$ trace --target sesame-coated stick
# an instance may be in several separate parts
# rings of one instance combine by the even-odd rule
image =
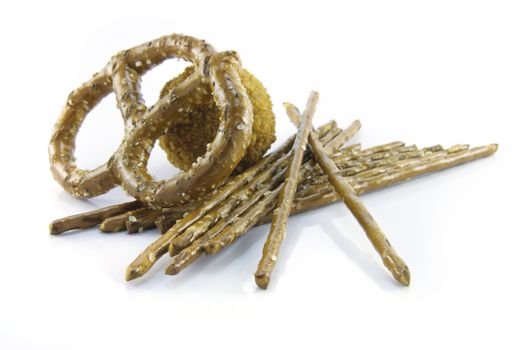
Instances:
[[[54,235],[58,235],[64,232],[76,229],[85,229],[93,227],[99,224],[106,219],[126,212],[132,210],[136,209],[141,206],[141,203],[137,201],[133,201],[110,206],[85,213],[77,214],[55,220],[49,225],[50,234]]]
[[[354,189],[358,195],[364,194],[414,179],[416,177],[433,173],[458,166],[463,164],[493,155],[498,149],[498,144],[488,144],[490,145],[481,146],[458,152],[448,153],[441,158],[434,158],[432,157],[417,159],[409,166],[399,168],[387,173],[365,178],[358,174],[344,178]],[[311,195],[305,195],[301,192],[298,192],[292,208],[292,214],[297,214],[324,206],[342,200],[332,187],[323,192],[319,191]],[[259,224],[267,223],[272,219],[269,215],[260,220]]]
[[[271,228],[263,248],[263,253],[254,276],[256,284],[262,289],[266,289],[270,281],[270,276],[276,264],[281,244],[285,237],[286,224],[289,216],[299,180],[299,173],[302,163],[303,156],[308,140],[309,135],[313,135],[317,137],[311,130],[312,121],[319,95],[317,92],[311,92],[307,104],[303,117],[299,124],[296,138],[293,149],[293,158],[290,160],[282,190],[280,191],[276,210],[274,210]]]
[[[241,203],[251,200],[251,196],[255,193],[259,193],[259,189],[266,187],[266,191],[270,190],[281,182],[284,177],[288,161],[293,154],[291,149],[287,155],[278,160],[271,166],[260,173],[247,184],[233,194],[221,204],[172,240],[169,247],[170,256],[173,256],[192,243],[194,240],[199,238],[209,230],[212,226],[217,224],[220,220],[224,220],[229,217],[230,221],[249,207],[245,207],[242,211],[238,211],[236,207]],[[323,137],[321,143],[328,143],[343,132],[339,128],[334,128]],[[340,138],[338,142],[343,142],[344,138]],[[338,143],[332,143],[334,147]],[[337,134],[331,133],[336,130]],[[242,208],[247,203],[243,203]]]
[[[415,177],[446,169],[492,155],[497,149],[497,145],[488,145],[457,153],[448,153],[446,157],[439,159],[430,158],[429,163],[423,158],[416,161],[410,168],[398,169],[390,173],[374,176],[370,173],[366,175],[356,174],[345,178],[353,187],[359,195],[364,194],[406,181],[410,180]],[[188,266],[204,253],[213,254],[218,252],[232,244],[236,239],[243,235],[252,227],[248,223],[253,223],[254,219],[258,218],[257,226],[272,221],[272,214],[261,215],[261,208],[269,212],[275,207],[276,194],[281,189],[276,189],[272,205],[270,197],[267,202],[262,201],[258,203],[258,208],[254,208],[252,212],[245,214],[230,226],[202,243],[196,242],[174,257],[173,263],[165,270],[169,274],[177,274],[184,268]],[[292,215],[315,209],[341,200],[336,192],[331,188],[324,192],[304,197],[298,192],[292,208]]]
[[[400,258],[379,226],[351,186],[347,183],[342,175],[340,175],[339,170],[335,164],[330,158],[317,138],[314,134],[310,133],[309,138],[309,144],[319,165],[327,175],[330,182],[338,194],[352,213],[364,230],[375,249],[379,254],[384,264],[398,282],[406,286],[410,285],[410,272],[405,262]],[[296,116],[300,115],[298,109],[294,106],[290,104],[284,104],[288,115]],[[295,120],[292,116],[290,119]]]
[[[273,187],[275,183],[266,184],[259,190],[259,195],[263,194],[263,198],[259,201],[247,201],[242,208],[232,215],[230,219],[220,221],[202,236],[192,241],[190,245],[185,247],[175,256],[173,262],[166,269],[166,273],[172,275],[177,274],[183,269],[195,261],[205,253],[210,254],[216,253],[232,243],[239,237],[243,235],[263,217],[276,206],[277,196],[282,186],[282,182],[285,175],[285,169],[282,169],[280,174],[275,175],[272,181],[279,184],[280,187],[272,191],[268,190]],[[353,123],[332,140],[325,136],[320,141],[332,152],[337,151],[347,140],[358,132],[361,123],[357,121]],[[307,162],[302,165],[300,176],[302,178],[310,171],[313,164]],[[260,196],[254,195],[250,200],[258,200]],[[342,133],[346,137],[339,137]]]
[[[261,172],[282,157],[286,156],[289,149],[294,141],[295,137],[292,137],[277,150],[264,158],[256,164],[234,178],[221,187],[208,198],[200,203],[196,209],[190,212],[173,226],[158,239],[146,248],[128,267],[126,271],[126,280],[131,280],[139,277],[146,273],[161,256],[168,252],[170,242],[176,237],[229,197],[233,193],[246,184]],[[327,127],[328,131],[335,126],[335,123],[330,122]]]
[[[131,217],[131,221],[135,220],[139,217],[150,214],[150,213],[156,211],[153,209],[143,207],[133,210],[105,219],[99,226],[99,230],[104,233],[112,233],[121,231],[126,230],[126,223]]]

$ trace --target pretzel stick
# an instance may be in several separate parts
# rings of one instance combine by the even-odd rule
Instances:
[[[137,208],[143,204],[137,201],[133,201],[102,208],[92,211],[61,218],[53,221],[50,225],[50,233],[56,235],[70,230],[91,228],[99,224],[106,219]],[[296,203],[303,197],[307,197],[313,193],[328,193],[332,191],[331,185],[327,184],[327,180],[326,176],[312,175],[309,172],[301,183],[298,188],[298,192],[292,214],[297,213]],[[175,212],[168,210],[159,217],[155,222],[161,233],[166,231],[181,217],[184,212],[183,208],[178,208]],[[357,166],[350,166],[349,168],[341,169],[341,173],[346,177],[350,177],[354,178],[356,174],[362,175],[364,170],[360,170]],[[380,161],[383,162],[375,171],[377,175],[385,174],[388,169],[384,167],[388,158]],[[438,145],[429,147],[416,151],[422,153],[425,149],[429,152],[443,150],[442,146]],[[444,157],[451,158],[446,156],[450,152],[458,149],[458,146],[454,146],[445,151],[446,153]],[[271,221],[271,217],[266,217],[264,221],[257,224]],[[403,164],[396,160],[395,165],[399,166]],[[412,165],[423,164],[420,160]],[[312,185],[324,185],[321,187],[316,187]],[[328,201],[327,204],[334,202],[337,198],[332,201]],[[124,223],[119,225],[124,229]],[[316,166],[315,173],[319,170]],[[341,151],[335,154],[341,155]],[[473,161],[480,157],[474,157]],[[461,148],[465,148],[464,144]],[[374,164],[370,163],[371,167]],[[306,190],[307,187],[311,189]],[[455,166],[456,164],[450,165]]]
[[[99,230],[104,233],[112,233],[124,230],[126,229],[126,223],[129,218],[135,219],[140,216],[150,214],[153,210],[151,209],[142,207],[142,208],[137,209],[126,212],[106,219],[100,224]]]
[[[183,216],[177,217],[179,216],[169,215],[163,215],[161,214],[158,218],[154,220],[154,223],[160,234],[163,234],[167,232],[172,226],[176,224],[176,222],[182,218]]]
[[[326,131],[326,125],[322,125],[318,130],[319,135],[322,135],[322,142],[325,142],[325,140],[329,140],[326,146],[330,149],[336,149],[341,146],[342,143],[345,142],[346,138],[338,138],[337,141],[333,141],[340,135],[341,131],[336,127]],[[155,224],[161,233],[165,233],[169,228],[175,224],[176,220],[168,215],[164,215],[155,220]],[[358,124],[354,123],[349,127],[341,132],[349,135],[351,133],[355,134],[358,130]],[[173,255],[180,248],[170,244],[170,255]],[[181,245],[182,238],[177,240],[177,245]]]
[[[401,182],[411,180],[413,177],[445,169],[484,157],[491,155],[497,150],[497,145],[489,145],[458,153],[451,153],[443,159],[431,160],[427,165],[415,165],[413,169],[404,169],[386,178],[379,176],[377,180],[372,182],[361,182],[352,177],[347,179],[354,187],[357,193],[363,194]],[[242,217],[232,225],[215,237],[205,242],[201,247],[209,254],[214,254],[228,246],[245,233],[251,228],[254,220],[258,220],[257,224],[260,224],[271,221],[272,215],[264,215],[265,210],[268,214],[272,209],[270,194],[267,201],[263,200],[247,214]],[[336,192],[332,190],[324,194],[319,194],[305,198],[297,198],[292,209],[292,215],[320,207],[341,200]],[[167,273],[174,274],[179,272],[197,259],[202,253],[197,249],[192,249],[193,245],[175,257],[173,263],[167,268]],[[281,190],[278,188],[272,192],[275,196]]]
[[[59,234],[66,231],[74,229],[83,229],[93,227],[99,224],[106,219],[111,218],[100,229],[104,232],[113,232],[126,229],[126,222],[130,214],[126,215],[119,215],[143,206],[139,201],[133,201],[95,210],[95,211],[78,214],[53,221],[50,225],[53,234]],[[187,211],[192,208],[176,207],[166,209],[159,213],[157,217],[147,217],[141,216],[140,221],[136,221],[135,225],[140,224],[145,227],[151,227],[154,223],[162,234],[165,232]],[[341,169],[341,173],[345,176],[349,176],[362,171],[361,166],[357,165],[363,158],[372,157],[377,153],[373,153],[369,156],[363,157],[355,157],[353,152],[358,150],[358,145],[353,145],[337,151],[332,157],[336,162],[337,165],[343,164],[348,167]],[[324,184],[326,186],[327,179],[325,175],[318,175],[322,170],[316,165],[313,171],[305,175],[305,179],[299,184],[298,191],[302,190],[308,186]],[[341,133],[326,144],[325,148],[333,149],[334,141],[341,140],[340,134],[351,134],[356,132],[357,121]],[[399,144],[399,142],[369,148],[376,150],[388,148],[392,145]],[[414,153],[406,152],[407,158],[414,157],[426,149],[422,149]],[[329,139],[337,128],[333,128],[324,135]],[[390,162],[390,158],[386,158],[376,162],[381,162],[381,166],[387,164],[384,162]],[[321,134],[325,134],[327,124],[320,127]],[[393,148],[394,154],[396,149],[401,153],[403,148]],[[312,188],[312,191],[325,190],[322,188]],[[368,165],[374,168],[376,163],[372,162]],[[442,149],[441,145],[432,147]],[[340,145],[335,144],[337,149]],[[367,148],[366,153],[370,153]],[[152,210],[154,213],[159,211]],[[377,154],[381,155],[381,151]]]
[[[203,235],[206,231],[220,220],[224,219],[228,216],[233,217],[237,215],[237,209],[232,213],[232,209],[242,201],[247,201],[254,192],[259,190],[265,183],[269,182],[273,184],[267,191],[279,183],[283,178],[285,174],[287,161],[292,158],[292,150],[287,155],[276,161],[273,165],[256,176],[247,184],[232,195],[220,205],[210,212],[200,220],[176,237],[170,242],[169,251],[172,256],[176,254],[189,245],[193,241]],[[327,143],[333,139],[330,131],[323,138],[322,142]],[[338,127],[331,130],[338,131]],[[331,145],[337,145],[335,142]],[[343,137],[340,142],[344,140]]]
[[[405,146],[386,151],[384,151],[358,157],[354,157],[354,159],[349,158],[345,158],[341,159],[343,157],[332,158],[335,163],[339,166],[344,166],[351,162],[355,160],[367,165],[389,158],[396,156],[404,157],[409,154],[418,150],[414,144],[410,146]],[[321,167],[319,169],[323,175]]]
[[[393,158],[400,160],[422,156],[421,155],[422,150],[417,150],[416,146],[406,146],[390,151],[380,152],[365,156],[360,156],[359,152],[355,153],[351,152],[347,153],[342,153],[335,157],[331,155],[331,158],[340,170],[342,173],[346,169],[358,166],[368,169],[377,167],[391,163]],[[310,178],[316,177],[323,178],[327,177],[317,163],[310,175],[309,173]]]
[[[189,212],[197,208],[195,206],[186,211],[181,211],[173,213],[162,213],[157,217],[151,220],[154,225],[159,231],[159,233],[163,234],[169,230],[177,221],[181,219]]]
[[[319,96],[318,92],[311,92],[308,100],[303,119],[298,125],[297,137],[293,149],[293,157],[290,161],[286,175],[283,188],[280,192],[276,210],[274,210],[271,228],[263,248],[263,253],[254,277],[257,285],[262,289],[266,289],[270,281],[270,276],[275,266],[280,248],[285,236],[286,225],[293,201],[299,180],[299,173],[301,166],[304,152],[309,137],[314,137],[318,140],[317,136],[311,130],[311,126],[313,117]]]
[[[110,217],[138,208],[142,204],[137,201],[132,201],[111,206],[80,214],[70,216],[55,220],[49,225],[50,234],[57,235],[70,230],[79,229],[85,229],[93,227],[99,224],[104,220]]]
[[[265,197],[254,205],[252,204],[258,200],[259,196],[256,194],[235,211],[228,220],[221,220],[202,236],[192,241],[190,245],[181,250],[174,258],[173,263],[167,267],[166,274],[177,274],[184,268],[193,262],[205,252],[204,249],[210,250],[210,253],[214,249],[220,250],[222,246],[226,246],[242,235],[254,225],[260,217],[264,216],[267,211],[274,208],[277,196],[279,190],[276,191],[274,196],[269,196],[269,189],[276,184],[282,182],[286,171],[282,171],[274,176],[270,183],[266,183],[258,192]],[[347,141],[348,137],[355,135],[358,131],[360,127],[359,122],[354,122],[347,128],[340,133],[345,135],[345,137],[336,136],[331,142],[329,137],[322,137],[322,142],[327,145],[329,150],[334,151],[340,147]],[[303,164],[301,171],[301,178],[311,169],[312,161]],[[212,241],[216,243],[213,249],[206,245]],[[247,213],[245,208],[250,208]]]
[[[210,225],[209,220],[203,224],[202,220],[194,224],[181,234],[174,239],[170,244],[169,251],[171,256],[174,256],[197,240],[202,241],[207,239],[207,237],[213,237],[215,233],[219,233],[222,229],[234,221],[256,202],[260,198],[267,192],[271,190],[282,182],[286,173],[286,161],[291,158],[292,153],[288,153],[287,157],[282,159],[272,167],[257,176],[244,187],[234,194],[228,200],[235,197],[235,201],[242,197],[241,204],[232,211],[227,211],[228,215],[222,215],[222,217]]]
[[[236,176],[230,181],[213,193],[194,210],[190,212],[148,247],[128,266],[126,273],[126,280],[131,280],[139,277],[148,271],[159,258],[167,252],[171,241],[174,238],[225,200],[233,193],[246,184],[266,168],[267,166],[272,164],[282,157],[285,157],[287,152],[294,142],[295,137],[292,137],[276,151],[267,156],[244,172]],[[331,122],[324,128],[329,130],[335,126],[335,122]]]
[[[246,185],[235,192],[228,198],[198,221],[179,235],[174,238],[170,243],[169,249],[170,255],[174,255],[182,249],[188,246],[193,240],[197,239],[220,220],[232,215],[232,210],[242,202],[247,200],[253,192],[259,189],[261,185],[273,177],[270,181],[280,181],[280,175],[274,175],[274,173],[283,174],[282,168],[291,157],[291,151],[275,162],[268,168],[264,170],[247,183]],[[339,132],[339,128],[335,128],[327,132],[323,138],[323,142],[330,141],[333,137],[333,131]]]
[[[229,220],[215,226],[202,237],[196,240],[187,248],[175,256],[174,263],[167,268],[166,274],[176,274],[183,268],[192,262],[203,253],[202,244],[210,255],[216,252],[224,247],[251,228],[261,216],[275,207],[275,202],[282,186],[271,192],[266,189],[283,180],[285,172],[276,175],[269,185],[262,188],[260,192],[264,192],[264,198],[245,215],[244,210],[252,205],[258,198],[251,202],[247,202],[243,209],[233,215]],[[358,132],[361,126],[360,122],[356,120],[347,128],[332,140],[324,145],[330,152],[334,152],[339,149],[345,143]],[[311,162],[303,164],[299,178],[303,177],[311,168],[314,164]],[[345,150],[348,152],[359,147],[350,146]],[[222,231],[228,224],[232,224],[224,232]],[[326,143],[323,139],[321,143]],[[209,242],[214,244],[207,244]]]
[[[395,173],[401,169],[403,169],[415,166],[421,166],[434,161],[441,159],[450,155],[446,150],[445,151],[431,152],[428,153],[422,157],[398,161],[392,161],[392,163],[382,167],[356,172],[356,174],[350,174],[351,179],[359,179],[359,181],[368,181],[371,179],[375,179]],[[333,191],[333,187],[329,181],[326,178],[318,177],[315,179],[319,179],[320,183],[306,184],[300,188],[298,196],[305,197],[321,193]],[[350,172],[350,169],[345,169],[345,173]]]
[[[50,234],[56,235],[70,230],[91,228],[100,224],[105,220],[127,212],[133,210],[143,207],[142,203],[138,201],[133,201],[101,208],[96,210],[78,214],[54,220],[49,226]],[[192,210],[193,204],[188,208],[182,207],[168,208],[161,213],[154,221],[161,233],[167,231],[180,217],[185,211]],[[115,218],[113,223],[107,224],[107,228],[103,228],[102,231],[113,232],[117,229],[122,231],[126,228],[125,222],[128,216],[121,216],[119,219]],[[327,136],[331,135],[336,131],[335,122],[333,120],[323,125],[318,128],[320,135]],[[289,140],[290,148],[293,140]],[[145,225],[149,225],[149,223],[144,222]]]
[[[204,253],[207,254],[215,254],[226,247],[232,244],[236,239],[240,237],[256,224],[258,220],[268,214],[275,207],[275,203],[283,187],[283,182],[276,189],[267,193],[262,200],[259,201],[240,217],[230,225],[215,235],[209,237],[205,240],[195,242],[180,253],[174,257],[172,264],[167,267],[165,273],[172,275],[177,274],[183,269],[188,266]]]
[[[427,147],[419,150],[417,149],[413,151],[405,152],[401,152],[385,158],[377,160],[372,160],[366,164],[369,169],[379,168],[383,166],[392,162],[393,159],[396,162],[400,162],[405,160],[419,158],[429,153],[439,152],[443,150],[442,146],[436,145],[437,146]]]
[[[193,236],[191,240],[185,240],[179,243],[177,237],[170,247],[170,255],[175,255],[174,261],[166,268],[165,273],[169,275],[174,275],[179,273],[182,269],[190,264],[204,253],[202,245],[219,235],[227,226],[231,225],[235,226],[244,217],[249,215],[244,215],[247,210],[252,211],[254,207],[261,206],[260,203],[266,201],[268,195],[276,184],[280,184],[283,180],[279,177],[274,177],[240,205],[234,211],[229,218],[223,218],[211,228],[203,233],[199,236]]]
[[[168,217],[172,218],[173,222],[172,226],[175,222],[183,217],[188,212],[194,209],[197,206],[193,204],[186,207],[180,207],[166,208],[162,210],[151,210],[140,215],[133,217],[128,217],[126,220],[125,225],[128,233],[135,233],[143,231],[157,226],[157,222],[159,218]],[[170,228],[168,227],[165,231],[161,231],[162,234]]]
[[[337,167],[325,151],[315,134],[310,134],[309,139],[309,144],[315,156],[318,163],[328,177],[335,190],[342,199],[364,230],[372,244],[382,259],[383,263],[399,283],[408,286],[410,282],[410,272],[404,261],[400,258],[390,243],[377,223],[359,198],[354,190],[344,179],[339,173],[339,169]],[[288,115],[298,116],[299,112],[296,107],[290,104],[284,104]]]
[[[364,194],[406,181],[410,180],[414,177],[431,173],[446,169],[492,155],[497,149],[497,145],[490,145],[475,148],[471,150],[454,154],[450,154],[443,159],[433,160],[426,164],[421,165],[422,161],[418,161],[412,168],[402,169],[392,174],[388,174],[388,178],[383,175],[379,175],[374,181],[361,181],[364,179],[359,176],[352,176],[344,180],[350,183],[359,195]],[[297,193],[292,209],[292,215],[300,213],[340,201],[341,199],[332,187],[329,191],[309,196],[302,197],[301,193]],[[220,239],[218,238],[208,244],[209,253],[217,252],[233,242],[232,237],[229,233]],[[271,214],[260,218],[256,225],[267,223],[273,219]]]
[[[136,218],[143,215],[141,214],[147,214],[152,211],[155,211],[152,209],[142,207],[138,209],[131,211],[126,212],[119,215],[114,216],[107,219],[102,222],[99,227],[99,231],[105,233],[113,233],[126,230],[126,222],[131,218],[132,221],[138,219]]]
[[[127,233],[131,234],[139,232],[155,227],[155,222],[154,224],[155,219],[160,215],[158,211],[150,211],[134,216],[129,216],[126,221],[125,225]]]
[[[366,181],[362,181],[357,177],[351,177],[346,179],[355,190],[357,194],[361,195],[393,185],[408,181],[415,177],[440,171],[482,158],[490,156],[496,152],[498,148],[497,143],[484,146],[476,147],[465,151],[449,153],[442,158],[438,159],[432,159],[426,163],[420,159],[409,167],[401,168],[392,173],[377,176]],[[296,214],[330,204],[341,200],[337,193],[331,189],[325,192],[321,192],[308,196],[302,196],[302,193],[298,193],[292,209],[293,214]],[[272,217],[266,216],[260,223],[265,223],[270,221]]]
[[[389,171],[406,163],[405,160],[411,160],[412,162],[422,158],[427,159],[428,155],[434,152],[440,153],[433,148],[431,149],[425,148],[417,151],[382,159],[381,161],[362,164],[359,160],[355,161],[351,161],[347,163],[345,168],[338,168],[340,169],[339,173],[345,177],[357,174],[360,176],[370,176],[384,174]],[[304,195],[308,195],[333,189],[326,175],[315,175],[300,184],[298,191],[299,191]]]
[[[350,126],[343,130],[340,134],[327,144],[324,146],[330,154],[336,150],[340,149],[342,145],[349,141],[361,128],[361,122],[358,120],[354,120]],[[346,151],[353,148],[351,145]]]
[[[345,152],[351,152],[349,151],[355,152],[357,153],[362,152],[362,145],[359,143],[353,143],[355,144],[351,144],[345,147],[342,147],[335,151],[332,155],[334,157],[336,157],[340,155]]]
[[[272,221],[272,215],[261,212],[265,207],[269,213],[274,207],[276,202],[271,203],[271,198],[266,195],[264,199],[257,203],[257,207],[232,221],[232,225],[225,228],[220,227],[218,232],[207,232],[205,236],[197,240],[174,257],[172,264],[166,270],[166,274],[177,274],[196,260],[204,253],[213,254],[232,244],[235,240],[247,232],[252,226],[248,225],[257,219],[256,226]],[[496,146],[490,145],[457,154],[448,154],[447,159],[433,160],[426,164],[421,159],[413,166],[418,167],[416,172],[409,169],[403,169],[392,175],[388,182],[380,181],[384,174],[376,177],[375,181],[361,181],[368,178],[357,175],[344,179],[349,182],[360,195],[411,179],[413,177],[448,168],[491,155],[496,150]],[[331,188],[326,192],[304,197],[298,192],[292,208],[292,215],[324,206],[341,200],[335,191]],[[425,149],[435,149],[437,147],[430,147]],[[257,213],[256,218],[251,217]],[[276,195],[272,198],[275,202]],[[278,189],[274,192],[278,193]]]
[[[155,222],[161,215],[169,215],[175,218],[181,218],[184,213],[190,210],[193,206],[189,205],[189,206],[166,208],[162,210],[158,210],[149,208],[142,208],[109,218],[102,222],[99,228],[101,232],[116,232],[125,230],[129,233],[133,233],[142,232],[143,230],[155,227]]]
[[[407,148],[403,142],[397,141],[372,147],[362,150],[359,144],[349,146],[345,148],[341,149],[331,156],[334,162],[339,166],[347,166],[350,164],[358,164],[352,162],[357,162],[366,164],[371,163],[373,158],[382,156],[383,154],[388,153],[396,154],[405,151]],[[311,176],[325,174],[316,162],[310,175]],[[325,146],[325,150],[329,153],[335,150],[327,149]]]
[[[175,224],[176,220],[168,215],[164,215],[166,216],[162,216],[155,220],[155,224],[161,233],[165,233],[169,228]],[[326,132],[322,129],[327,126],[325,125],[318,129],[320,135],[324,135],[323,138],[329,140],[333,141],[333,138],[337,136],[341,131],[336,127],[333,128]],[[330,149],[336,146],[340,148],[340,145],[337,146],[337,143],[330,142]],[[353,130],[355,129],[355,125],[352,125],[351,128]],[[338,140],[343,142],[344,137]],[[347,131],[349,130],[344,130]]]

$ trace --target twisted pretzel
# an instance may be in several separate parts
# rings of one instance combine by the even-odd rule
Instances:
[[[180,57],[191,61],[194,65],[203,69],[207,68],[206,57],[215,51],[212,46],[205,42],[191,37],[174,34],[156,39],[147,43],[122,52],[113,57],[107,65],[87,82],[71,93],[54,128],[48,150],[52,173],[55,179],[68,192],[77,197],[84,198],[97,196],[106,192],[118,185],[118,181],[113,175],[110,168],[110,161],[118,151],[105,163],[92,170],[79,169],[76,165],[74,155],[76,137],[82,123],[91,110],[105,97],[113,91],[113,75],[122,57],[129,61],[134,62],[137,74],[142,74],[161,62],[168,57]],[[132,113],[125,108],[135,108],[139,111],[146,110],[146,106],[142,103],[134,106],[121,107],[126,133],[135,125],[139,125],[138,114]],[[118,91],[123,91],[118,86]],[[147,56],[143,55],[147,51]]]
[[[243,157],[251,139],[253,114],[249,97],[239,78],[240,63],[236,53],[228,51],[209,56],[209,65],[203,69],[203,75],[209,74],[213,94],[217,105],[222,114],[221,120],[217,133],[206,154],[195,162],[190,169],[168,180],[154,181],[146,168],[150,153],[156,140],[163,134],[170,121],[167,117],[174,105],[169,103],[175,101],[187,91],[190,86],[198,83],[199,77],[194,73],[160,100],[149,112],[144,112],[141,94],[138,90],[138,82],[139,76],[129,64],[123,60],[114,77],[115,90],[123,113],[137,114],[141,126],[130,129],[114,161],[114,173],[121,181],[123,189],[131,195],[153,207],[162,207],[186,204],[193,199],[202,197],[228,177]]]
[[[106,66],[89,81],[71,93],[54,130],[49,148],[49,154],[52,172],[56,180],[70,193],[78,197],[91,197],[104,193],[119,184],[131,195],[152,207],[161,207],[185,204],[208,193],[227,178],[243,159],[247,166],[259,159],[266,151],[274,140],[274,123],[270,100],[261,84],[241,67],[238,55],[231,51],[216,53],[212,46],[203,41],[187,36],[173,34],[116,54]],[[74,158],[75,138],[85,117],[111,91],[115,93],[125,126],[125,135],[119,147],[107,162],[93,170],[78,169]],[[211,128],[216,134],[208,145],[205,154],[190,165],[181,155],[195,159],[195,152],[179,151],[181,144],[173,136],[185,136],[176,123],[188,116],[187,104],[200,105],[211,93],[216,114],[211,117],[218,119]],[[140,76],[170,57],[177,57],[190,61],[193,65],[177,78],[166,85],[160,98],[152,107],[147,108],[140,92]],[[170,161],[186,171],[169,180],[155,182],[147,170],[147,162],[154,144],[159,137]],[[271,120],[259,120],[252,138],[253,112],[250,96],[257,111],[271,110]],[[194,148],[202,153],[202,146]],[[242,85],[245,80],[249,91]]]

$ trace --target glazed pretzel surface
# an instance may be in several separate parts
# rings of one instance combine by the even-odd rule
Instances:
[[[106,192],[118,185],[118,181],[111,172],[109,161],[91,170],[81,169],[77,167],[74,156],[76,136],[85,118],[100,101],[113,91],[113,74],[121,70],[118,64],[123,58],[134,63],[137,74],[143,74],[169,57],[179,57],[192,62],[198,67],[206,69],[207,57],[215,51],[212,46],[204,41],[187,36],[172,34],[121,52],[114,56],[106,66],[89,80],[77,89],[71,92],[58,120],[54,128],[48,150],[52,174],[65,190],[76,197],[84,198],[97,196]],[[121,109],[126,132],[138,123],[137,115]],[[135,108],[139,111],[147,109],[144,103],[127,107]],[[117,87],[119,92],[126,87]]]
[[[239,77],[240,63],[238,55],[231,51],[217,53],[207,42],[188,36],[172,34],[120,52],[114,56],[107,65],[90,80],[71,93],[58,121],[55,126],[49,147],[49,157],[54,178],[72,195],[83,198],[100,195],[121,184],[125,191],[152,207],[170,206],[187,203],[206,194],[230,175],[243,157],[251,139],[253,114],[250,101]],[[209,83],[213,97],[221,116],[217,133],[204,155],[198,159],[189,170],[167,180],[155,181],[147,170],[147,162],[155,141],[166,133],[176,120],[172,116],[183,110],[179,99],[199,90],[203,82]],[[115,93],[125,126],[125,135],[120,146],[107,162],[92,170],[81,169],[76,166],[74,157],[75,139],[85,117],[101,100],[111,92]],[[145,104],[140,91],[140,77],[155,66],[172,57],[177,57],[189,61],[195,68],[192,73],[149,108]],[[207,92],[199,91],[201,95]]]
[[[238,55],[231,51],[213,54],[203,61],[210,61],[201,71],[202,75],[209,78],[215,102],[222,114],[218,130],[205,155],[199,158],[189,170],[167,180],[155,181],[147,170],[147,162],[156,140],[165,133],[170,124],[170,119],[166,117],[178,106],[172,102],[183,96],[200,82],[200,76],[197,71],[159,100],[155,106],[149,110],[145,108],[139,88],[140,74],[131,67],[132,61],[124,62],[124,56],[119,63],[119,68],[114,76],[115,91],[124,117],[140,120],[138,125],[129,130],[114,160],[113,174],[120,179],[123,189],[131,195],[153,207],[164,207],[184,204],[204,196],[212,189],[223,182],[232,172],[243,157],[251,139],[253,114],[249,97],[239,78],[240,63]]]

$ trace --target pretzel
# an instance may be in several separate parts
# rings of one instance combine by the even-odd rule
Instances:
[[[186,204],[202,197],[225,180],[234,169],[241,170],[254,163],[263,156],[275,139],[274,130],[275,125],[270,98],[258,80],[241,67],[238,55],[232,51],[218,53],[206,42],[187,36],[172,34],[120,52],[112,58],[105,68],[71,94],[54,129],[49,148],[49,155],[53,177],[72,195],[83,198],[100,195],[121,184],[125,191],[150,207],[162,207]],[[75,139],[81,125],[88,113],[110,92],[114,92],[124,121],[125,135],[119,147],[107,162],[92,170],[78,169],[74,160]],[[156,104],[148,108],[145,104],[140,91],[140,76],[172,56],[192,62],[185,72],[167,84]],[[147,162],[152,148],[158,137],[170,161],[185,172],[172,179],[156,182],[147,171]],[[195,113],[191,110],[196,106],[201,111],[200,119],[195,123],[207,128],[206,133],[195,141],[181,140]],[[254,108],[260,116],[254,124]],[[199,125],[191,125],[192,130],[199,130]]]
[[[167,180],[155,181],[147,170],[147,163],[155,141],[162,135],[170,124],[170,119],[165,117],[177,106],[172,103],[192,89],[200,81],[196,71],[161,99],[148,112],[143,102],[139,87],[140,72],[130,66],[139,57],[148,57],[148,50],[138,57],[133,55],[131,60],[125,55],[120,55],[117,59],[117,67],[115,71],[113,85],[123,117],[138,120],[138,124],[127,131],[125,139],[113,159],[112,168],[113,173],[121,182],[123,189],[129,194],[152,207],[165,207],[185,204],[196,199],[201,198],[223,182],[233,171],[242,159],[249,144],[252,134],[253,111],[248,95],[239,78],[240,61],[236,52],[228,51],[209,55],[203,60],[202,75],[209,76],[215,101],[222,115],[218,130],[205,155],[197,160],[189,170]]]
[[[82,198],[93,197],[104,193],[115,187],[120,182],[112,175],[110,161],[118,151],[105,163],[92,170],[79,169],[76,165],[74,155],[76,137],[82,123],[91,110],[105,97],[113,91],[113,72],[119,68],[118,64],[125,58],[126,62],[134,62],[134,71],[138,74],[142,74],[167,58],[176,56],[190,61],[203,70],[207,69],[207,58],[215,51],[212,46],[204,41],[187,36],[173,34],[121,52],[112,58],[108,64],[88,81],[71,93],[54,128],[48,150],[52,173],[56,181],[68,192],[74,196]],[[133,113],[147,110],[144,102],[132,105],[120,104],[122,114],[126,131],[124,140],[128,131],[138,124],[139,113]],[[117,85],[117,89],[121,94],[122,101],[125,88]],[[191,77],[197,81],[197,73]],[[171,101],[173,105],[177,105],[176,101]]]
[[[89,197],[101,194],[118,185],[135,197],[135,201],[57,220],[50,225],[50,233],[56,235],[72,229],[83,229],[99,225],[102,232],[128,231],[134,233],[157,226],[163,235],[147,247],[129,266],[125,278],[131,280],[144,275],[166,252],[175,257],[166,274],[176,274],[205,254],[215,254],[230,245],[254,226],[271,220],[272,224],[255,277],[257,285],[266,290],[285,234],[285,226],[289,215],[331,203],[341,198],[361,225],[386,266],[398,282],[408,286],[410,279],[408,267],[398,255],[359,198],[359,194],[411,179],[415,176],[447,168],[493,154],[498,145],[490,145],[469,150],[469,145],[457,145],[445,150],[440,145],[421,149],[396,142],[361,150],[360,144],[340,148],[361,127],[358,121],[342,132],[332,121],[315,132],[310,125],[318,95],[312,92],[302,119],[297,108],[290,104],[284,104],[288,115],[298,127],[298,133],[277,150],[262,157],[274,140],[275,123],[269,96],[260,82],[242,67],[237,53],[233,51],[217,52],[206,42],[187,36],[172,34],[118,53],[90,80],[71,93],[54,129],[49,148],[52,175],[70,193],[78,197]],[[78,169],[74,160],[75,138],[85,117],[110,92],[115,93],[125,128],[124,139],[107,162],[92,170]],[[170,57],[178,57],[190,62],[191,66],[164,86],[159,99],[153,106],[147,108],[140,91],[141,76]],[[184,172],[168,180],[157,181],[148,173],[147,164],[153,147],[158,139],[170,162]]]

